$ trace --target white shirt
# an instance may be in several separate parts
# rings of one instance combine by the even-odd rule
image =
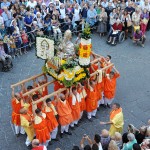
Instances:
[[[80,14],[79,16],[80,9],[78,8],[79,9],[74,9],[74,21],[79,21],[80,19]]]
[[[4,25],[4,20],[2,16],[0,16],[0,26]]]
[[[65,7],[64,9],[60,9],[60,19],[65,19],[66,15]]]
[[[106,8],[108,6],[108,2],[103,2],[101,3],[102,7]]]
[[[35,7],[37,4],[37,2],[35,1],[32,3],[30,0],[29,2],[28,0],[27,5],[26,7],[35,8]]]

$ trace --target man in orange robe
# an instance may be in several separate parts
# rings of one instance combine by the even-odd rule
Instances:
[[[79,82],[78,91],[79,95],[80,93],[81,101],[79,102],[80,108],[80,120],[82,118],[83,112],[85,109],[86,111],[86,106],[85,99],[87,95],[86,91],[85,90],[84,86],[82,86]]]
[[[72,133],[67,130],[69,130],[69,126],[70,124],[73,120],[71,110],[71,108],[68,101],[65,99],[65,95],[63,94],[61,94],[59,99],[58,95],[57,98],[56,96],[57,100],[56,106],[59,118],[59,122],[61,126],[61,131],[60,135],[61,139],[63,137],[63,133],[70,135],[72,135]]]
[[[100,64],[101,68],[103,68],[111,64],[111,56],[109,55],[107,55],[106,58],[102,58],[100,61],[100,63],[101,65]],[[113,67],[111,67],[107,69],[106,72],[108,74],[111,72],[112,68]]]
[[[71,86],[70,90],[69,103],[72,111],[72,115],[73,121],[70,125],[73,130],[74,128],[74,126],[78,126],[78,122],[80,118],[80,114],[81,110],[80,112],[80,107],[79,103],[81,102],[81,98],[79,93],[77,91],[76,87],[74,87],[72,88]]]
[[[120,75],[116,68],[114,67],[115,72],[111,71],[110,74],[106,74],[105,76],[104,87],[104,97],[105,105],[109,107],[109,109],[112,102],[114,99],[116,91],[116,81],[118,77],[119,79]]]
[[[96,117],[96,115],[98,104],[97,96],[97,92],[96,88],[95,83],[94,81],[90,81],[90,84],[88,79],[88,87],[86,89],[87,96],[86,99],[86,104],[87,118],[90,120],[88,121],[92,121],[92,116],[95,117]]]
[[[47,123],[45,117],[46,119],[46,115],[47,114],[43,113],[42,112],[38,107],[35,111],[36,116],[34,118],[34,130],[35,128],[36,137],[40,142],[42,144],[46,146],[48,146],[48,142],[50,141],[50,136],[49,131],[47,127]]]
[[[54,91],[60,90],[59,89],[64,87],[62,84],[57,81],[54,81]]]
[[[47,99],[46,100],[46,105],[44,107],[43,111],[46,115],[47,126],[49,130],[49,131],[51,134],[51,139],[57,141],[58,141],[57,135],[58,131],[58,123],[55,116],[57,115],[57,113],[54,106],[51,102],[51,99],[49,98]]]
[[[19,93],[14,94],[14,89],[11,90],[13,90],[12,94],[13,92],[12,97],[12,102],[11,100],[12,106],[12,124],[14,125],[15,131],[16,136],[19,136],[19,133],[24,134],[25,134],[25,132],[23,128],[21,127],[20,120],[20,116],[21,102],[21,97]]]

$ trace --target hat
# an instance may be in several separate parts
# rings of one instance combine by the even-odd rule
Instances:
[[[39,12],[37,12],[36,15],[41,15],[41,13]]]
[[[34,22],[32,23],[37,25],[37,21],[32,21]]]

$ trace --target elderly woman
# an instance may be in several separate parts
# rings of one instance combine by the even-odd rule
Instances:
[[[137,142],[133,133],[129,133],[127,136],[127,137],[129,141],[128,143],[124,144],[123,149],[121,150],[132,150],[133,146],[134,143],[138,143]]]
[[[97,13],[93,6],[91,6],[87,13],[87,21],[90,25],[91,26],[95,25],[96,21]]]
[[[109,131],[105,129],[104,128],[101,132],[101,142],[103,150],[107,150],[108,149],[108,145],[109,145],[111,139],[109,135]]]
[[[107,12],[106,14],[104,7],[103,9],[102,7],[101,12],[98,16],[98,21],[99,19],[98,25],[97,32],[99,32],[101,37],[103,35],[107,32]]]
[[[135,136],[138,144],[141,144],[145,138],[146,130],[146,126],[142,126],[141,128],[140,126],[139,132],[136,133]]]
[[[116,44],[116,40],[119,36],[119,35],[122,30],[122,25],[119,19],[117,19],[116,23],[114,23],[112,27],[112,32],[111,30],[107,43],[108,41],[108,45],[109,44],[115,45]]]
[[[123,144],[122,141],[122,136],[119,132],[115,132],[115,134],[112,138],[116,143],[119,148],[121,149]]]
[[[119,148],[114,140],[111,140],[108,147],[108,150],[119,150]]]

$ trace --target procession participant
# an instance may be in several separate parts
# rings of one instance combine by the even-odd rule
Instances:
[[[56,91],[64,87],[63,84],[59,83],[59,81],[54,81],[54,91]]]
[[[40,143],[38,139],[34,139],[32,142],[32,150],[47,150],[46,146],[44,146],[40,145]]]
[[[46,103],[44,107],[43,111],[46,115],[47,126],[51,136],[51,139],[56,141],[60,140],[57,138],[58,128],[58,123],[55,116],[57,115],[56,109],[55,108],[53,104],[52,103],[50,98],[48,98],[47,100],[46,98]]]
[[[39,79],[38,82],[39,83],[35,83],[36,85],[34,86],[39,87],[44,84],[47,83],[48,80],[46,74],[44,74],[44,80]],[[40,93],[41,93],[42,97],[46,96],[47,94],[48,96],[48,87],[46,86],[37,91]]]
[[[58,96],[58,95],[55,96],[56,100],[56,106],[59,118],[58,121],[59,119],[59,123],[61,127],[61,131],[60,135],[61,139],[63,137],[63,133],[70,135],[72,135],[72,133],[67,130],[69,130],[69,126],[70,124],[73,120],[71,112],[71,109],[69,103],[66,99],[65,95],[61,93],[59,97]]]
[[[40,144],[47,146],[48,146],[48,142],[50,141],[50,135],[47,127],[47,123],[45,117],[46,119],[46,115],[47,114],[43,113],[42,112],[38,107],[35,111],[35,115],[36,114],[34,118],[34,127],[36,135],[36,138],[39,140]]]
[[[86,104],[87,118],[90,120],[88,121],[92,121],[92,116],[95,117],[96,117],[97,107],[98,106],[97,99],[97,92],[96,88],[95,83],[94,81],[90,81],[90,82],[89,84],[89,79],[88,82],[86,90],[87,95],[86,100]]]
[[[31,112],[24,108],[23,107],[20,111],[20,115],[21,125],[24,129],[27,135],[26,142],[25,141],[26,146],[29,146],[31,143],[33,139],[35,134],[33,126],[33,114]]]
[[[21,102],[21,97],[19,93],[15,93],[14,95],[14,88],[12,88],[12,101],[11,99],[12,107],[12,124],[13,124],[15,129],[15,133],[18,138],[19,134],[19,133],[24,134],[25,134],[25,132],[23,128],[21,127],[20,120],[20,114],[21,104],[20,100]]]
[[[124,121],[124,119],[122,109],[120,106],[120,104],[116,103],[115,102],[112,106],[112,111],[110,113],[110,121],[108,122],[100,122],[101,125],[109,124],[111,125],[110,127],[109,134],[111,137],[114,136],[115,132],[117,132],[121,133],[123,129]]]
[[[104,104],[104,101],[102,93],[102,86],[101,88],[102,84],[102,80],[103,76],[102,78],[103,74],[102,76],[102,71],[97,71],[98,73],[96,81],[96,85],[97,95],[98,105],[97,109],[99,112],[99,106],[102,104]]]
[[[111,57],[112,56],[108,55],[104,58],[103,56],[100,60],[100,67],[103,68],[111,64]],[[113,67],[108,67],[110,68],[106,69],[107,74],[109,74],[111,72],[112,68]]]
[[[104,99],[105,105],[109,107],[110,109],[110,106],[113,100],[114,100],[116,89],[116,81],[118,77],[119,79],[120,75],[118,71],[115,67],[113,67],[115,72],[111,71],[109,74],[105,74],[104,83]]]
[[[78,92],[76,87],[71,87],[70,89],[69,98],[69,102],[72,112],[71,111],[72,115],[73,121],[70,125],[73,130],[74,128],[74,126],[78,126],[78,122],[80,118],[80,114],[81,110],[80,112],[80,107],[79,103],[81,102],[81,98],[79,93]]]
[[[83,83],[79,83],[78,86],[78,93],[80,94],[81,100],[79,103],[80,107],[80,120],[82,118],[83,112],[85,109],[86,111],[86,106],[85,99],[87,95],[87,94],[83,85]]]

